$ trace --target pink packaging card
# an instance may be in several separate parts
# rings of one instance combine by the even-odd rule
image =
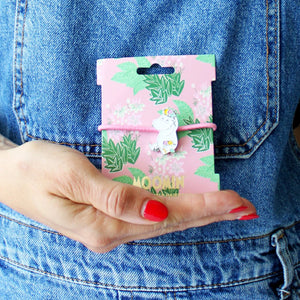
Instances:
[[[212,111],[212,103],[211,82],[215,80],[215,55],[189,55],[187,56],[165,56],[110,59],[97,60],[97,83],[102,86],[102,125],[98,127],[102,134],[102,171],[104,175],[116,181],[135,185],[148,190],[155,194],[170,196],[180,193],[199,193],[219,190],[219,175],[214,173],[214,159]],[[168,67],[169,74],[148,74],[149,68],[158,65],[164,68]]]

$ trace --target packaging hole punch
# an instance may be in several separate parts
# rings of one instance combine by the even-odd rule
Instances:
[[[175,71],[173,67],[162,67],[158,64],[154,64],[149,67],[150,68],[145,68],[141,67],[137,68],[137,73],[140,75],[151,75],[158,74],[156,75],[165,74],[173,74]]]
[[[180,193],[201,193],[219,190],[219,175],[214,172],[214,156],[213,133],[216,128],[212,115],[212,103],[211,82],[215,80],[215,55],[188,55],[186,56],[166,56],[102,59],[97,61],[97,84],[102,86],[102,123],[97,129],[102,132],[102,173],[115,181],[134,185],[148,190],[155,194],[167,196],[174,196]]]

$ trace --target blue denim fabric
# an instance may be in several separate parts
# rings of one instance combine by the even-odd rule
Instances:
[[[81,245],[11,210],[0,204],[0,294],[9,299],[131,299],[300,299],[300,152],[292,134],[293,117],[300,96],[300,32],[300,1],[275,0],[255,1],[234,0],[226,1],[209,0],[119,1],[85,0],[81,1],[1,0],[0,6],[0,132],[18,143],[42,139],[69,146],[85,153],[96,167],[101,168],[101,136],[96,130],[101,121],[101,87],[96,85],[96,60],[101,58],[151,55],[216,54],[217,80],[213,86],[214,121],[219,127],[215,134],[216,156],[216,170],[220,175],[222,188],[235,190],[255,204],[261,218],[248,222],[225,222],[166,235],[149,240],[132,242],[103,255],[92,253]]]

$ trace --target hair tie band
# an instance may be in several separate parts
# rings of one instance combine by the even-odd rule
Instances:
[[[153,127],[138,126],[122,125],[99,125],[98,127],[98,131],[109,130],[131,131],[150,132],[158,132],[158,130]],[[217,128],[217,125],[213,123],[197,123],[195,124],[187,125],[178,127],[177,131],[185,131],[199,129],[211,128],[215,132]]]

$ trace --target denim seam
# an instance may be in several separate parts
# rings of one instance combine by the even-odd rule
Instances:
[[[252,240],[256,240],[272,236],[275,233],[273,232],[262,235],[251,237],[242,238],[238,239],[218,240],[219,241],[201,241],[197,242],[177,243],[149,243],[129,242],[125,244],[129,245],[148,246],[191,246],[195,245],[214,244],[228,243]],[[6,219],[7,220],[18,224],[22,226],[41,231],[47,233],[57,235],[64,237],[66,237],[64,235],[58,232],[41,228],[37,226],[24,223],[24,222],[16,220],[12,218],[2,214],[0,214],[0,218]],[[285,227],[281,229],[288,230],[300,224],[300,220],[286,227]]]
[[[177,300],[177,296],[175,290],[174,293],[174,300]]]
[[[29,134],[28,129],[27,123],[23,108],[22,98],[24,93],[23,76],[23,52],[24,46],[25,28],[26,18],[28,6],[28,0],[25,0],[23,21],[22,28],[21,42],[20,61],[20,91],[18,94],[17,66],[18,46],[19,38],[18,40],[19,31],[20,17],[21,5],[21,1],[19,1],[16,22],[16,31],[15,29],[16,34],[15,49],[14,68],[15,76],[14,75],[15,85],[15,104],[17,101],[17,95],[19,94],[19,103],[20,109],[22,113],[22,117],[24,121],[25,131],[26,136],[32,139],[37,140],[44,140],[46,139],[39,138]],[[101,144],[83,144],[79,143],[57,142],[48,140],[50,142],[61,145],[76,146],[80,146],[87,147],[85,146],[94,147],[101,147]],[[18,121],[20,129],[22,121],[17,113],[17,109],[14,105],[14,110],[16,114]],[[82,152],[85,154],[95,155],[99,155],[99,153]],[[24,143],[23,135],[21,133],[22,139]]]
[[[17,24],[15,49],[15,71],[14,69],[15,75],[15,105],[17,102],[17,97],[19,93],[19,104],[22,115],[24,122],[26,135],[28,135],[27,124],[25,116],[23,109],[22,96],[23,98],[23,64],[22,66],[23,60],[24,41],[25,35],[25,24],[27,13],[28,0],[25,0],[24,7],[24,11],[22,28],[21,37],[21,44],[20,53],[18,52],[19,34],[20,13],[21,13],[21,1],[18,2]],[[17,58],[19,54],[20,56],[20,92],[18,92],[18,88],[17,67]],[[20,129],[21,127],[21,120],[18,114],[17,114],[19,125]],[[21,137],[24,143],[23,134],[22,135],[21,133]],[[16,107],[14,107],[14,108],[16,112]]]
[[[242,144],[220,145],[215,145],[216,148],[225,148],[242,147],[246,146],[248,142],[252,140],[253,138],[267,122],[269,119],[269,94],[270,84],[269,61],[269,57],[270,53],[269,48],[269,32],[268,34],[269,26],[269,22],[268,18],[269,10],[269,0],[266,0],[266,67],[267,87],[266,98],[267,102],[266,115],[266,119],[261,125],[252,135],[246,142]],[[275,50],[274,54],[275,58],[275,92],[276,90],[275,97],[275,115],[279,114],[277,110],[278,102],[278,56],[277,49],[278,43],[277,39],[278,31],[278,0],[275,0],[275,24],[274,29],[275,35],[274,40]],[[240,153],[226,153],[215,154],[216,157],[220,156],[222,157],[237,156],[241,156],[246,155],[252,152],[256,145],[259,145],[262,140],[270,133],[269,129],[251,148],[251,149],[246,152]]]
[[[223,283],[219,283],[208,285],[196,285],[173,287],[158,287],[136,286],[128,286],[118,285],[103,283],[76,278],[64,276],[38,269],[33,267],[27,266],[16,261],[0,255],[0,259],[6,262],[26,270],[50,276],[59,279],[73,282],[74,283],[83,284],[102,287],[107,288],[115,288],[127,290],[137,290],[142,291],[140,290],[149,291],[160,291],[164,292],[171,291],[175,292],[194,289],[210,289],[224,287],[228,287],[260,281],[273,277],[280,275],[283,272],[272,272],[264,275],[233,281]]]
[[[268,62],[270,53],[269,52],[269,41],[268,32],[269,26],[268,22],[269,6],[269,0],[266,0],[266,59],[267,92],[266,99],[267,101],[266,118],[264,122],[261,125],[245,143],[241,144],[231,145],[216,145],[215,148],[236,147],[242,147],[246,145],[257,133],[261,128],[265,125],[269,118],[269,90],[270,86],[269,75],[269,66]],[[25,128],[25,132],[26,136],[32,139],[39,140],[46,140],[41,138],[30,135],[28,131],[26,119],[24,114],[22,101],[23,93],[23,74],[22,63],[24,43],[25,26],[26,16],[28,5],[28,0],[25,3],[24,16],[22,30],[21,46],[20,65],[20,73],[21,77],[19,102],[20,108],[24,122]],[[278,77],[277,73],[278,69],[277,44],[278,18],[277,19],[278,11],[278,0],[275,0],[275,36],[274,40],[275,48],[275,90],[277,90],[278,82]],[[242,156],[251,153],[256,145],[260,144],[261,141],[269,134],[270,130],[268,130],[248,151],[243,153],[221,154],[216,154],[216,156],[221,156],[225,157],[234,156]],[[62,142],[50,141],[53,143],[62,145],[75,146],[82,146],[101,147],[101,144],[92,145],[88,144],[74,143]],[[18,34],[20,7],[21,5],[19,0],[18,15],[17,13],[16,31]],[[15,89],[17,90],[16,66],[17,56],[17,50],[15,56]],[[276,103],[275,101],[275,113],[277,116],[278,95],[278,91],[275,94]],[[84,154],[95,155],[99,155],[99,153],[83,152]],[[18,121],[20,125],[21,122],[20,117],[17,114]],[[18,40],[16,40],[16,47],[17,49]]]

